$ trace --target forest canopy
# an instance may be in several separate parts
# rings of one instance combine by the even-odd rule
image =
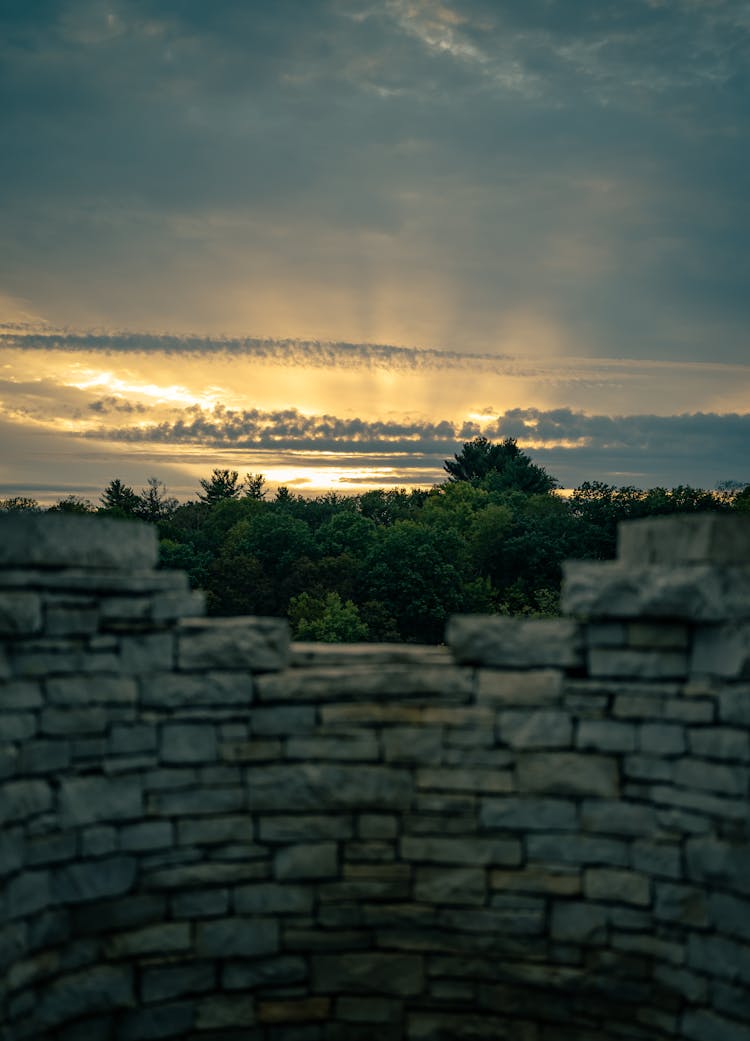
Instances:
[[[186,570],[192,586],[205,590],[210,615],[260,614],[288,617],[295,638],[308,640],[441,642],[447,617],[454,612],[487,612],[534,617],[557,614],[562,561],[571,558],[608,559],[615,555],[617,525],[621,520],[672,513],[750,511],[750,486],[735,485],[716,491],[689,487],[640,489],[587,481],[566,497],[558,493],[556,480],[528,457],[511,437],[496,444],[478,436],[445,462],[446,479],[428,490],[374,490],[350,496],[331,492],[310,498],[280,487],[272,497],[262,475],[217,468],[200,483],[195,500],[179,503],[153,476],[139,492],[115,478],[105,487],[98,504],[70,495],[49,508],[51,512],[88,513],[150,521],[158,526],[161,567]],[[40,510],[33,498],[0,499],[0,511]]]

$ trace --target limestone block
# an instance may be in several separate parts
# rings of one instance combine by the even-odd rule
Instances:
[[[553,752],[549,753],[527,753],[519,758],[517,769],[519,790],[537,793],[610,797],[616,797],[619,793],[619,780],[616,760],[610,757]]]
[[[212,888],[183,891],[171,897],[171,906],[173,917],[193,919],[202,918],[212,918],[227,915],[229,908],[229,888]]]
[[[571,830],[576,827],[577,817],[574,803],[568,800],[548,798],[549,799],[508,797],[503,799],[483,799],[481,803],[480,822],[483,829],[507,829],[523,831],[550,830],[554,829]]]
[[[605,834],[628,836],[639,836],[645,834],[655,834],[658,830],[654,808],[643,803],[632,803],[621,800],[597,799],[585,799],[580,807],[580,823],[584,831]]]
[[[312,887],[267,882],[241,886],[234,890],[234,909],[241,914],[306,914],[312,911],[314,894]]]
[[[658,919],[674,924],[706,928],[711,924],[706,891],[701,888],[664,882],[660,882],[656,885],[654,915]]]
[[[688,672],[688,656],[686,651],[666,649],[664,650],[650,649],[594,647],[588,650],[588,672],[591,677],[655,679],[683,678]]]
[[[16,592],[0,591],[0,636],[18,636],[36,633],[42,629],[42,610],[41,599],[38,594],[29,592]]]
[[[264,958],[252,961],[230,961],[225,963],[221,981],[223,988],[227,990],[240,989],[248,990],[264,986],[273,986],[286,985],[304,982],[307,978],[308,971],[305,959],[295,956],[283,956],[274,958]]]
[[[350,839],[353,834],[353,823],[350,815],[325,816],[313,813],[304,815],[262,816],[259,822],[259,833],[261,842],[286,843],[300,843],[330,839]],[[386,820],[394,819],[386,816]],[[395,830],[390,834],[395,834]]]
[[[696,629],[694,637],[690,669],[692,674],[705,674],[733,680],[750,678],[750,621],[713,627],[703,626]]]
[[[50,703],[59,706],[85,706],[93,704],[103,704],[127,706],[136,703],[137,687],[134,678],[119,676],[82,674],[73,676],[51,677],[45,681],[45,690]]]
[[[238,957],[257,957],[276,953],[279,948],[279,925],[273,918],[243,917],[236,915],[232,917],[197,923],[195,949],[199,956],[227,958]]]
[[[702,727],[689,729],[688,735],[691,752],[695,755],[724,760],[737,760],[745,762],[750,760],[750,734],[746,731],[742,731],[727,727]]]
[[[584,719],[579,722],[576,741],[576,746],[581,749],[605,752],[627,752],[635,750],[636,738],[635,724],[609,719]]]
[[[26,870],[11,880],[4,891],[5,918],[10,921],[17,918],[36,913],[53,903],[50,885],[50,872],[46,870]]]
[[[443,664],[429,664],[417,666],[401,663],[387,664],[355,664],[345,668],[318,666],[305,669],[296,669],[258,678],[257,683],[258,697],[263,701],[291,700],[326,701],[346,698],[359,700],[429,696],[451,696],[468,698],[472,692],[472,677],[470,671]]]
[[[217,757],[217,744],[214,726],[203,723],[198,724],[168,723],[163,726],[160,745],[160,755],[163,762],[169,764],[213,762]]]
[[[43,780],[24,780],[8,781],[0,787],[0,824],[6,824],[15,821],[23,821],[49,809],[52,804],[52,792],[49,784]]]
[[[118,1019],[117,1034],[117,1041],[150,1041],[163,1038],[186,1037],[190,1035],[194,1022],[194,1006],[191,1000],[162,1005],[138,1007],[135,1011],[126,1013]]]
[[[104,951],[109,958],[118,959],[125,957],[149,954],[166,955],[188,950],[190,946],[190,927],[188,923],[160,922],[131,931],[118,933],[108,938],[104,944]]]
[[[620,902],[644,907],[649,905],[651,899],[650,882],[647,876],[638,872],[608,868],[589,868],[585,870],[583,882],[584,894],[587,899]]]
[[[679,724],[669,723],[652,722],[642,724],[639,728],[638,737],[639,749],[644,753],[651,755],[671,756],[684,754],[686,748],[685,733],[685,728]]]
[[[400,809],[408,805],[412,794],[411,774],[406,770],[393,767],[365,766],[330,764],[297,763],[286,766],[264,766],[247,768],[247,795],[249,808],[254,811],[269,810],[300,812],[306,810],[319,811],[323,806],[332,811],[351,809]]]
[[[325,955],[312,955],[313,989],[318,992],[341,992],[389,994],[404,996],[419,995],[424,988],[424,970],[423,959],[420,955],[388,952],[347,953],[343,954]]]
[[[367,731],[351,732],[344,731],[330,737],[291,737],[285,744],[286,759],[300,759],[347,760],[360,762],[375,761],[379,758],[379,746],[375,736]],[[386,759],[395,759],[399,757],[386,755]],[[431,757],[434,761],[434,752]]]
[[[248,705],[253,699],[253,679],[248,673],[239,671],[235,672],[209,671],[194,674],[165,672],[147,673],[139,678],[141,704],[152,708],[171,709],[198,706],[225,706]]]
[[[675,566],[626,564],[620,561],[569,561],[564,564],[562,606],[564,613],[579,617],[637,619],[663,618],[672,621],[717,622],[728,620],[750,618],[750,565],[731,567],[726,565],[688,564]]]
[[[157,562],[158,552],[156,529],[150,525],[107,518],[44,513],[19,515],[7,514],[0,517],[0,568],[38,567],[128,570],[154,568]]]
[[[319,842],[285,847],[277,852],[274,861],[274,874],[277,879],[285,880],[330,878],[337,874],[337,845],[333,842]]]
[[[564,748],[571,747],[573,730],[570,715],[560,710],[544,709],[530,711],[517,709],[500,712],[498,718],[497,733],[500,741],[517,749]]]
[[[259,1022],[270,1024],[303,1023],[324,1022],[330,1019],[331,1007],[331,999],[326,997],[307,997],[305,998],[290,998],[278,1000],[265,1000],[260,1002],[258,1008],[258,1018]]]
[[[565,903],[557,903],[553,906],[550,928],[550,934],[552,938],[559,941],[591,944],[603,942],[606,936],[607,914],[605,909],[591,904],[573,901]]]
[[[577,865],[587,865],[606,864],[618,867],[626,867],[628,862],[628,850],[627,843],[618,839],[601,837],[593,835],[577,835],[569,833],[533,833],[526,837],[526,848],[529,859],[545,864],[554,863]]]
[[[57,901],[64,903],[75,903],[117,896],[129,891],[135,882],[137,862],[133,856],[114,856],[108,858],[72,863],[58,869],[53,880],[53,892]]]
[[[216,994],[203,998],[198,1004],[195,1023],[196,1028],[200,1030],[212,1030],[233,1029],[254,1024],[256,1020],[255,1007],[255,998],[251,995],[220,995]]]
[[[284,619],[253,617],[201,619],[183,619],[178,626],[178,668],[183,670],[230,669],[246,669],[252,672],[272,672],[285,668],[289,662],[290,642],[288,623]]]
[[[442,903],[464,905],[480,905],[484,903],[487,890],[485,870],[475,867],[421,867],[416,870],[415,896],[418,901],[430,903]]]
[[[174,966],[147,965],[141,970],[140,983],[143,1000],[147,1003],[168,1001],[176,997],[210,991],[215,988],[214,967],[210,962],[194,962],[174,965]]]
[[[750,519],[739,515],[734,516],[705,513],[704,514],[646,518],[621,523],[618,528],[618,559],[633,565],[648,564],[718,563],[733,565],[750,564]]]
[[[404,860],[428,863],[466,865],[486,865],[511,866],[521,864],[521,844],[516,838],[492,838],[468,836],[457,838],[448,838],[428,836],[404,836],[400,843],[400,853]]]
[[[63,824],[67,826],[85,825],[103,821],[126,820],[142,816],[142,791],[140,779],[131,777],[114,779],[98,775],[78,777],[66,777],[61,780],[60,789],[60,813]]]
[[[674,842],[658,842],[642,839],[634,842],[631,851],[631,863],[634,869],[653,876],[677,879],[682,878],[682,856],[679,844]]]
[[[81,1016],[134,1006],[133,970],[131,966],[125,965],[112,966],[98,965],[89,967],[79,972],[66,974],[46,985],[34,1009],[34,1022],[39,1029],[57,1026]]]
[[[576,622],[568,619],[525,619],[477,615],[456,615],[449,619],[446,631],[446,641],[458,663],[509,668],[575,667],[583,663],[583,639],[581,629]]]

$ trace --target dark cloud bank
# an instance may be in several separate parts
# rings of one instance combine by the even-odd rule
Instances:
[[[325,415],[303,415],[295,409],[272,411],[227,409],[220,407],[208,412],[193,405],[172,421],[143,426],[101,427],[86,434],[89,438],[130,443],[192,446],[273,454],[293,453],[299,464],[303,456],[319,462],[321,453],[333,454],[341,465],[396,466],[408,475],[410,470],[434,466],[438,474],[443,460],[452,456],[460,443],[481,433],[493,440],[512,436],[567,487],[589,479],[604,479],[612,483],[648,486],[682,483],[710,487],[725,479],[750,480],[746,451],[750,440],[750,414],[699,413],[665,417],[650,415],[612,417],[562,410],[514,409],[483,425],[474,423],[369,421]]]

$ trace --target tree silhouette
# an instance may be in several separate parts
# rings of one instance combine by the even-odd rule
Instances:
[[[533,463],[526,453],[519,448],[515,439],[509,437],[495,444],[483,436],[479,436],[465,443],[460,452],[455,454],[453,460],[446,460],[444,466],[449,482],[468,481],[477,484],[484,481],[491,490],[499,491],[513,489],[532,494],[550,492],[558,483],[541,467]]]

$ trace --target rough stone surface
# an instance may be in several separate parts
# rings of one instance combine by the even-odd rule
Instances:
[[[486,648],[458,666],[446,648],[355,646],[293,648],[289,657],[279,620],[176,621],[193,599],[176,573],[56,566],[0,569],[0,592],[39,606],[0,639],[0,1030],[3,1041],[147,1041],[154,1038],[266,1041],[482,1041],[748,1041],[750,968],[750,697],[740,588],[749,566],[729,560],[673,565],[633,561],[615,566],[646,577],[626,595],[643,598],[665,588],[739,616],[716,620],[622,615],[622,588],[611,599],[611,564],[595,564],[602,615],[591,624],[507,619],[462,619],[467,646]],[[706,593],[686,584],[686,570],[710,576]],[[664,586],[665,569],[682,575]]]
[[[155,567],[157,560],[156,529],[150,525],[101,517],[93,518],[62,514],[5,514],[0,517],[0,568],[38,567],[128,570]]]
[[[618,530],[617,557],[628,564],[660,564],[675,565],[689,563],[712,563],[733,565],[750,564],[750,521],[747,517],[705,514],[701,515],[680,515],[668,517],[645,518],[621,524]]]

